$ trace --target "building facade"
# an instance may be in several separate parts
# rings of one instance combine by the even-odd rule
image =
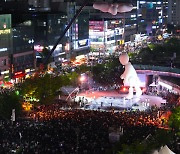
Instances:
[[[9,77],[9,70],[11,63],[9,58],[11,53],[13,52],[13,44],[12,35],[11,15],[9,14],[3,14],[5,15],[0,15],[0,80],[8,79]]]
[[[168,0],[168,23],[174,25],[175,27],[180,25],[180,1],[178,0]]]
[[[15,79],[17,77],[14,75],[18,73],[16,72],[21,72],[25,75],[25,70],[28,69],[34,69],[35,67],[35,59],[33,46],[34,40],[34,30],[31,21],[26,20],[25,22],[20,21],[20,24],[16,17],[16,15],[4,14],[5,15],[1,15],[0,28],[1,26],[0,35],[0,69],[1,75],[0,79],[3,80],[9,80],[13,78]],[[27,18],[27,16],[23,16],[26,18]]]
[[[148,35],[152,35],[154,36],[158,30],[158,29],[162,29],[163,25],[163,16],[164,16],[166,16],[164,11],[164,15],[163,14],[163,0],[144,0],[138,0],[137,3],[138,21],[138,33],[146,33]]]

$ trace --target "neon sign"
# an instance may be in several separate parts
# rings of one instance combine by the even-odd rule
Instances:
[[[16,72],[15,75],[19,75],[23,73],[24,72]]]
[[[0,35],[5,34],[10,34],[11,30],[10,29],[6,29],[4,30],[0,30]]]

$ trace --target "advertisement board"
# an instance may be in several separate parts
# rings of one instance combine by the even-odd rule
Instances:
[[[89,39],[85,39],[81,40],[75,41],[74,45],[74,49],[80,49],[78,48],[88,47],[89,45]]]
[[[95,31],[100,32],[104,31],[104,21],[89,21],[89,30],[91,31]]]

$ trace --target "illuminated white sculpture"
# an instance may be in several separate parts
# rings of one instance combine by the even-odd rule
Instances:
[[[110,4],[106,2],[102,2],[100,3],[95,3],[93,4],[93,8],[97,9],[103,12],[107,12],[113,14],[111,15],[116,15],[118,12],[123,13],[123,12],[127,12],[131,11],[133,7],[132,4],[120,3],[116,3]]]
[[[125,70],[121,76],[119,77],[124,80],[123,81],[123,82],[125,86],[129,86],[129,92],[127,96],[126,97],[127,99],[131,99],[133,96],[133,88],[135,88],[137,98],[138,97],[142,95],[142,91],[140,87],[140,82],[136,72],[134,68],[130,62],[129,61],[129,57],[127,53],[123,53],[119,56],[119,60],[121,64],[125,66]]]

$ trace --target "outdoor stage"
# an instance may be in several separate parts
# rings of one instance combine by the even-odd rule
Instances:
[[[131,99],[130,100],[125,98],[127,94],[120,94],[116,91],[90,91],[92,92],[87,91],[78,94],[75,99],[76,102],[81,102],[81,104],[87,104],[83,107],[86,109],[97,109],[101,108],[102,109],[106,109],[109,107],[117,108],[122,109],[134,109],[134,110],[138,109],[141,111],[145,110],[152,106],[156,105],[157,107],[161,107],[163,103],[167,103],[165,102],[167,101],[158,96],[143,95],[139,97],[136,97],[136,95]]]

